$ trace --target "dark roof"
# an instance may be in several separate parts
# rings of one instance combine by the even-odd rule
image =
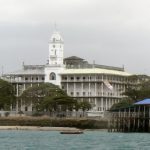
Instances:
[[[65,58],[64,59],[65,62],[68,62],[69,65],[70,61],[79,61],[77,62],[81,63],[79,62],[86,63],[86,65],[81,67],[86,68],[94,68],[92,67],[98,68],[111,70],[124,71],[124,70],[123,66],[122,68],[120,67],[116,67],[103,65],[95,64],[90,64],[86,61],[83,61],[85,60],[81,58],[76,56],[73,56]]]
[[[109,66],[96,64],[94,66],[97,68],[99,68],[111,70],[124,71],[124,68],[119,67]],[[91,65],[93,65],[92,63]]]
[[[81,58],[76,56],[72,56],[70,57],[64,58],[64,60],[85,60]]]

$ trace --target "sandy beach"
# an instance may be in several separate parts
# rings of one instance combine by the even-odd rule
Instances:
[[[62,127],[45,127],[31,126],[0,126],[0,130],[25,130],[40,131],[79,131],[81,130],[76,128]]]

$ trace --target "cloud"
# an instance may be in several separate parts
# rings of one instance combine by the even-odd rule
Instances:
[[[21,62],[24,61],[32,64],[45,64],[48,56],[48,41],[53,31],[54,22],[56,21],[58,28],[61,32],[64,38],[65,44],[65,56],[74,55],[85,58],[92,62],[94,60],[98,63],[109,65],[120,66],[125,65],[130,72],[139,73],[150,73],[148,64],[150,44],[149,45],[150,37],[150,18],[149,14],[150,2],[149,0],[106,0],[7,0],[3,1],[0,1],[0,41],[1,39],[0,50],[1,54],[0,59],[0,65],[6,66],[6,71],[12,71],[20,67]]]

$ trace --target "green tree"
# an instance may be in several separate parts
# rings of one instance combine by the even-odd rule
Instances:
[[[11,84],[8,82],[1,79],[0,80],[0,109],[6,110],[10,110],[11,105],[15,104],[15,99],[16,101],[15,97],[15,94],[14,89],[12,85],[13,84]]]
[[[57,86],[50,83],[43,83],[38,86],[39,85],[33,85],[35,86],[31,87],[24,91],[20,98],[25,105],[30,105],[32,102],[32,104],[37,111],[44,111],[42,110],[49,111],[51,113],[53,111],[65,111],[69,109],[72,109],[76,101],[72,98],[67,95],[64,91]]]
[[[80,107],[81,110],[82,108],[83,114],[84,117],[84,112],[90,110],[92,106],[91,105],[87,100],[85,100],[79,103]]]
[[[150,97],[150,77],[145,75],[133,75],[135,76],[130,76],[128,80],[129,82],[125,91],[123,94],[128,97],[134,102],[138,101],[142,99]]]
[[[127,97],[123,98],[122,99],[119,103],[115,104],[110,108],[113,109],[117,109],[125,107],[127,107],[138,101],[146,98],[150,98],[150,77],[146,75],[132,75],[134,76],[129,76],[128,78],[128,82],[127,87],[124,93],[122,94]]]
[[[133,103],[133,101],[129,98],[122,98],[122,100],[118,103],[114,104],[110,109],[110,110],[114,110],[127,107],[131,106]]]
[[[76,112],[76,116],[77,118],[77,113],[81,108],[81,102],[80,101],[76,99],[76,101],[74,105],[74,108],[73,108]]]

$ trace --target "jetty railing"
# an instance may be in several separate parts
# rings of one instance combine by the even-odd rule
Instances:
[[[148,105],[134,105],[126,108],[122,108],[117,110],[110,111],[110,118],[108,124],[108,131],[111,132],[150,132],[150,106]]]

